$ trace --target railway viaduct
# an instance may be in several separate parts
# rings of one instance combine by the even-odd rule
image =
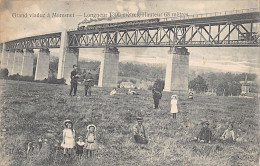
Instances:
[[[62,32],[38,35],[5,42],[0,44],[1,48],[1,68],[8,68],[10,76],[17,73],[24,76],[33,76],[33,59],[34,49],[39,49],[36,68],[35,80],[42,80],[48,77],[50,52],[51,47],[60,49],[57,79],[65,78],[67,83],[70,84],[70,74],[73,64],[77,64],[79,55],[79,49],[88,48],[104,48],[103,54],[103,58],[101,62],[98,87],[116,87],[118,79],[118,73],[119,53],[118,48],[123,47],[169,47],[165,81],[165,91],[188,91],[189,55],[188,47],[259,47],[259,32],[260,12],[253,9],[240,10],[192,15],[175,18],[164,18],[156,23],[150,23],[142,25],[129,25],[114,27],[108,27],[103,29],[83,30],[66,30]]]

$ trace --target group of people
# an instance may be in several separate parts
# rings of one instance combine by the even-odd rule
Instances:
[[[71,79],[70,84],[71,82],[71,87],[69,95],[71,96],[72,95],[72,91],[74,92],[74,96],[76,96],[78,83],[78,79],[82,77],[83,77],[84,81],[83,81],[85,93],[83,94],[86,96],[91,96],[91,88],[93,85],[93,77],[90,71],[86,72],[86,71],[85,69],[81,75],[80,75],[78,71],[77,65],[75,65],[77,64],[73,65],[73,71],[71,73]]]
[[[63,131],[63,138],[60,146],[64,148],[64,156],[66,156],[70,157],[74,148],[76,147],[76,154],[81,157],[83,154],[85,148],[87,157],[91,157],[94,155],[94,151],[97,149],[96,134],[96,126],[93,124],[88,125],[87,128],[87,132],[85,138],[85,142],[83,141],[83,137],[81,136],[79,136],[77,142],[76,141],[76,133],[73,127],[73,124],[71,120],[65,120],[64,123],[65,128]]]
[[[86,147],[88,157],[89,156],[93,155],[95,147],[94,143],[96,138],[95,133],[96,128],[95,125],[90,125],[87,127],[88,131],[85,143],[82,136],[78,137],[78,141],[75,145],[75,132],[72,126],[72,122],[68,120],[64,122],[66,127],[63,131],[63,139],[62,146],[64,149],[64,155],[69,155],[71,154],[70,150],[76,146],[76,154],[81,155],[83,154],[83,147]],[[85,96],[91,95],[91,90],[92,82],[93,78],[91,73],[83,72],[83,75],[79,75],[77,71],[77,66],[73,65],[74,70],[71,73],[71,85],[70,96],[74,89],[74,95],[76,95],[77,89],[77,82],[80,77],[84,77]],[[147,144],[148,142],[143,124],[143,117],[137,117],[137,124],[133,128],[133,132],[134,138],[136,143]],[[195,140],[199,142],[211,143],[212,139],[212,133],[209,127],[209,122],[205,120],[202,124],[201,130]],[[152,90],[154,102],[154,109],[159,109],[159,101],[162,97],[162,89],[161,83],[157,81],[154,85]],[[225,131],[220,138],[220,140],[229,141],[235,141],[235,136],[232,123]],[[173,119],[177,119],[178,107],[178,95],[171,95],[171,111]],[[115,95],[118,92],[114,88],[110,93],[111,96]],[[139,95],[130,89],[127,94],[134,95]],[[193,94],[191,91],[188,98],[193,100]]]
[[[212,141],[212,133],[209,127],[209,123],[210,122],[206,121],[202,123],[202,127],[203,126],[200,131],[197,137],[194,138],[194,140],[199,142],[206,143],[211,143]],[[232,142],[236,141],[236,138],[235,133],[233,129],[233,124],[229,124],[228,128],[226,129],[218,140],[228,142]]]
[[[138,117],[136,118],[138,123],[133,127],[133,132],[134,138],[136,143],[143,144],[147,144],[148,142],[148,140],[146,134],[145,129],[142,123],[143,123],[143,119],[142,117]],[[211,143],[212,141],[212,133],[209,127],[209,123],[208,121],[204,121],[202,124],[202,127],[197,137],[194,138],[194,142],[195,141],[202,143]],[[226,129],[218,140],[228,142],[232,142],[236,141],[236,138],[235,133],[233,129],[233,124],[229,124],[228,128]]]

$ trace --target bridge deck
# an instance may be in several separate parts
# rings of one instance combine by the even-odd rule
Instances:
[[[177,45],[177,46],[194,47],[259,47],[259,32],[252,32],[253,24],[260,23],[260,12],[251,12],[249,13],[233,14],[229,15],[213,16],[197,18],[194,15],[193,18],[178,19],[170,18],[163,18],[157,23],[153,23],[142,25],[132,25],[117,27],[112,27],[103,29],[87,30],[72,30],[68,31],[68,38],[69,47],[76,48],[84,48],[89,47],[93,48],[110,46],[123,47],[167,47]],[[53,33],[27,37],[6,42],[6,50],[17,49],[22,49],[59,48],[60,46],[61,31],[56,33]],[[231,39],[231,33],[235,31],[245,39]],[[218,27],[218,33],[215,37],[211,33],[211,27]],[[223,33],[224,28],[228,29],[229,34],[224,34],[224,39],[220,40],[220,33]],[[199,34],[202,39],[198,40],[193,37]],[[251,28],[246,28],[245,24],[250,24]],[[239,29],[239,25],[243,28],[244,32]],[[186,37],[188,33],[192,33],[190,37]],[[245,36],[250,33],[249,37]],[[253,38],[252,35],[256,35]]]

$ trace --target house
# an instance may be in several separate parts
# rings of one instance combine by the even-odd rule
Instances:
[[[256,82],[254,81],[248,81],[247,78],[247,74],[244,81],[240,81],[240,84],[242,84],[241,89],[241,95],[245,95],[250,93],[255,90],[254,89],[256,86]]]
[[[131,82],[121,82],[120,84],[120,88],[135,88],[134,84]]]

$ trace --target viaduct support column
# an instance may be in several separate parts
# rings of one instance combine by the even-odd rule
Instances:
[[[21,74],[23,76],[33,76],[33,57],[34,51],[31,49],[26,49],[23,56],[23,60]]]
[[[165,91],[177,91],[179,92],[184,91],[188,91],[188,87],[189,67],[189,53],[187,49],[183,47],[179,48],[175,47],[174,50],[171,50],[169,51],[170,55],[168,58],[166,70],[165,85]]]
[[[38,80],[43,80],[48,78],[49,68],[49,66],[50,52],[48,48],[46,49],[40,49],[40,50],[37,57],[37,63],[36,67],[35,78],[33,79]]]
[[[105,48],[104,52],[104,56],[101,62],[99,78],[98,86],[101,87],[115,87],[117,86],[118,78],[118,69],[119,57],[119,53],[118,49],[114,47],[115,48]]]
[[[70,74],[73,69],[73,65],[76,64],[76,65],[78,64],[79,50],[78,48],[68,48],[68,42],[67,35],[67,31],[63,31],[61,35],[61,42],[59,59],[58,70],[57,79],[59,79],[63,78],[66,80],[66,84],[70,85]]]
[[[64,78],[66,80],[66,84],[70,85],[71,78],[70,77],[71,73],[73,69],[73,65],[78,63],[79,49],[75,48],[67,48],[63,55],[59,57],[58,73],[57,78],[59,79]]]
[[[11,74],[12,76],[12,70],[13,66],[14,58],[15,51],[13,50],[9,50],[7,64],[7,68],[10,76]]]
[[[8,55],[8,51],[5,50],[5,43],[3,43],[3,46],[1,54],[1,66],[2,70],[3,68],[7,68]]]
[[[23,59],[23,50],[16,50],[14,56],[13,65],[11,73],[12,75],[19,74],[20,76],[21,72]]]

